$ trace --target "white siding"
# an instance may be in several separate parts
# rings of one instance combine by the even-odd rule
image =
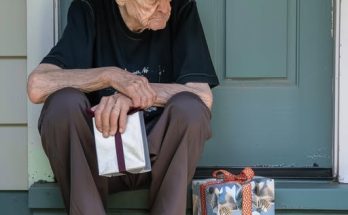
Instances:
[[[1,0],[0,3],[0,56],[26,56],[26,0]]]
[[[0,127],[0,149],[1,147],[0,156],[0,168],[1,172],[0,181],[0,190],[26,190],[28,181],[27,178],[28,173],[27,172],[27,126],[19,127]]]
[[[0,3],[0,102],[0,174],[0,190],[24,190],[28,188],[27,165],[27,116],[26,107],[27,103],[26,94],[26,13],[26,0],[1,0]]]
[[[27,122],[26,105],[27,107],[26,90],[26,59],[0,59],[0,98],[1,102],[0,111],[0,124],[26,124]]]

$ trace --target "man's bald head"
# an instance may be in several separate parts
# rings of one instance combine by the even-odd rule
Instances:
[[[171,10],[171,6],[170,4],[171,0],[116,0],[116,1],[120,8],[122,16],[125,22],[129,28],[133,31],[141,31],[145,29],[157,30],[165,28],[167,22],[170,16]]]

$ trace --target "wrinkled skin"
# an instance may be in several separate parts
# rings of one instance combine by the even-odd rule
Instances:
[[[170,16],[171,12],[171,6],[170,4],[171,0],[116,0],[117,4],[118,4],[123,18],[125,22],[129,29],[135,32],[140,32],[145,29],[158,30],[165,28],[167,22]]]

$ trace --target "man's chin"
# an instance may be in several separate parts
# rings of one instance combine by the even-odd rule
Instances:
[[[161,22],[156,22],[150,23],[148,29],[155,31],[164,29],[166,26],[167,22],[163,22],[163,21]]]

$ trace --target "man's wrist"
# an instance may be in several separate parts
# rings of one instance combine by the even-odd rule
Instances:
[[[100,77],[100,81],[104,84],[102,85],[105,85],[105,87],[110,87],[110,77],[109,72],[107,67],[105,67],[100,74],[99,79]]]
[[[118,68],[114,67],[105,67],[101,74],[101,78],[102,82],[107,86],[105,87],[114,87],[115,89],[114,83],[115,85],[114,79],[116,78],[114,77],[118,75]]]

